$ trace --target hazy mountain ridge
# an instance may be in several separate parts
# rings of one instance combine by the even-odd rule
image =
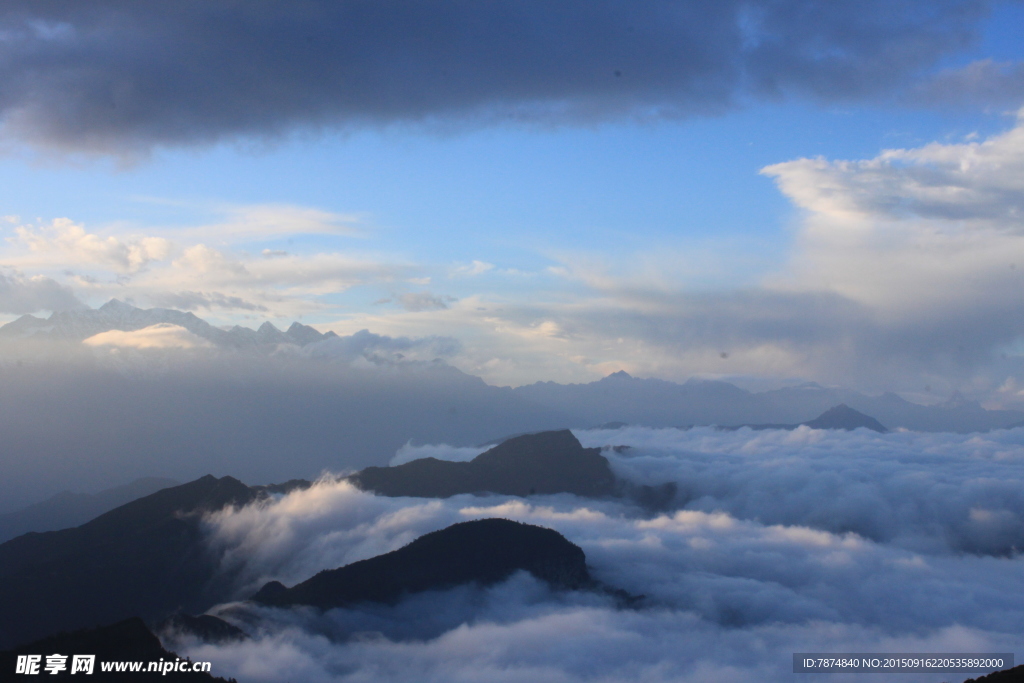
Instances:
[[[949,402],[928,406],[912,403],[890,392],[872,397],[849,389],[824,387],[815,383],[755,393],[718,380],[690,380],[682,384],[656,379],[638,379],[621,371],[589,384],[562,384],[541,382],[512,389],[515,394],[551,409],[570,410],[589,426],[619,421],[655,427],[673,427],[699,425],[773,424],[790,425],[811,421],[830,408],[842,404],[874,418],[890,429],[904,428],[919,431],[969,432],[1012,427],[1024,422],[1024,411],[988,410],[955,394]]]
[[[78,526],[110,510],[159,490],[181,484],[176,480],[157,477],[145,477],[121,486],[114,487],[92,494],[63,491],[44,501],[10,513],[0,515],[0,543],[31,531],[40,532],[63,529]]]
[[[392,338],[363,331],[344,337],[321,335],[311,328],[293,325],[286,334],[265,323],[257,330],[218,330],[193,314],[165,309],[142,310],[113,299],[99,309],[59,313],[45,321],[27,316],[0,328],[0,339],[29,338],[21,347],[49,347],[32,339],[64,339],[61,350],[70,350],[89,334],[162,322],[177,324],[225,345],[198,353],[95,353],[92,349],[22,362],[12,354],[1,363],[0,427],[9,456],[0,468],[0,510],[11,511],[75,486],[101,488],[109,482],[158,475],[186,482],[210,470],[257,482],[316,477],[324,470],[347,471],[386,463],[406,442],[470,446],[504,436],[561,428],[586,428],[613,422],[662,427],[753,424],[800,424],[841,403],[873,417],[890,429],[971,432],[1024,424],[1024,411],[990,411],[957,397],[943,405],[915,405],[893,394],[870,397],[854,391],[811,384],[757,393],[720,381],[692,380],[681,384],[657,379],[636,379],[621,371],[589,384],[538,383],[515,388],[493,386],[434,357],[457,352],[458,342],[448,338]],[[238,353],[243,336],[254,351]],[[159,366],[155,372],[135,371],[148,364]],[[127,371],[113,359],[129,359]]]
[[[888,431],[878,420],[853,409],[845,404],[841,404],[827,410],[816,418],[799,424],[753,424],[721,427],[721,429],[734,430],[745,428],[757,430],[776,429],[791,430],[804,426],[814,429],[839,429],[847,431],[862,428],[881,433]]]
[[[181,359],[161,375],[137,375],[85,364],[11,364],[0,367],[0,380],[6,388],[0,399],[0,432],[4,433],[7,457],[0,468],[0,504],[13,511],[71,487],[104,487],[108,482],[155,475],[188,481],[209,471],[231,474],[249,482],[281,481],[295,477],[314,479],[325,469],[337,472],[387,463],[407,441],[469,446],[507,434],[572,426],[577,420],[564,412],[541,407],[515,395],[511,389],[491,386],[444,363],[376,365],[284,356],[235,354],[227,359],[204,357]],[[334,338],[312,346],[346,344],[348,338]]]

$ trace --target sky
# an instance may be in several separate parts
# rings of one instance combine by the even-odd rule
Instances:
[[[978,0],[654,2],[463,2],[455,0],[237,3],[182,1],[151,6],[117,0],[40,3],[10,0],[0,8],[0,309],[3,320],[119,300],[192,311],[217,325],[306,322],[323,331],[456,339],[462,351],[448,362],[495,385],[591,381],[615,371],[679,381],[694,377],[809,379],[874,392],[962,392],[992,407],[1024,406],[1024,224],[1024,4]]]

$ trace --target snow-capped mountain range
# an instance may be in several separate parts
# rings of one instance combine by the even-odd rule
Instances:
[[[267,321],[255,330],[237,325],[227,330],[213,326],[192,313],[163,308],[141,309],[113,298],[100,308],[57,312],[45,319],[26,314],[0,328],[0,339],[17,339],[36,338],[69,341],[81,341],[97,334],[114,330],[129,332],[160,324],[170,324],[179,326],[219,347],[234,348],[248,348],[271,344],[289,343],[301,346],[338,336],[332,332],[322,333],[309,326],[295,322],[284,332]]]

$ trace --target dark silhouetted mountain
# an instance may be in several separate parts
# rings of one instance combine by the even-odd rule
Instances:
[[[219,509],[228,504],[243,505],[263,494],[230,477],[217,479],[209,475],[190,483],[165,489],[116,508],[77,528],[41,533],[28,533],[0,545],[0,647],[5,647],[60,631],[94,626],[136,616],[153,621],[177,610],[201,612],[225,597],[225,588],[213,580],[217,565],[202,540],[200,513]]]
[[[803,424],[814,429],[832,429],[853,430],[859,428],[863,428],[882,433],[888,430],[876,419],[855,410],[844,404],[841,404],[827,410],[818,417]]]
[[[78,526],[104,513],[128,502],[162,489],[181,484],[173,479],[148,477],[135,480],[128,484],[104,490],[94,494],[75,493],[64,491],[46,500],[17,511],[0,515],[0,543],[31,531],[39,532],[55,530]]]
[[[554,530],[502,519],[486,519],[460,523],[425,535],[398,550],[336,569],[323,571],[289,589],[276,582],[268,583],[253,597],[254,601],[277,606],[310,605],[324,610],[364,602],[394,603],[405,595],[430,590],[443,589],[469,583],[489,585],[502,581],[518,570],[524,570],[558,589],[578,589],[592,586],[583,551]]]
[[[1019,665],[1008,669],[998,671],[985,675],[965,680],[964,683],[1024,683],[1024,665]]]
[[[229,683],[225,679],[203,672],[182,672],[168,671],[165,675],[158,673],[101,672],[101,662],[145,662],[144,667],[150,662],[175,662],[180,659],[176,654],[163,648],[159,640],[139,618],[130,618],[111,625],[62,633],[29,643],[14,650],[0,653],[0,681],[20,681],[31,680],[32,676],[14,674],[17,655],[22,654],[44,655],[38,677],[45,680],[60,679],[99,681],[122,680],[126,681],[145,680],[211,682]],[[89,675],[79,672],[71,674],[71,656],[76,654],[91,654],[96,656],[93,673]],[[42,669],[46,662],[45,656],[55,653],[67,656],[66,670],[56,674],[50,674]]]
[[[181,612],[177,612],[161,622],[156,626],[155,631],[168,637],[175,638],[183,636],[191,636],[205,643],[218,644],[249,639],[248,634],[231,624],[217,617],[207,614],[194,616]]]
[[[734,431],[745,427],[756,430],[778,429],[783,430],[793,430],[800,426],[806,426],[815,429],[830,429],[853,430],[859,428],[866,428],[884,434],[887,430],[883,425],[873,418],[857,411],[844,404],[840,404],[827,410],[816,418],[799,424],[755,424],[721,427],[722,430]]]
[[[509,439],[467,462],[452,462],[426,458],[391,467],[369,467],[351,476],[350,480],[362,489],[389,496],[404,496],[441,498],[464,493],[493,493],[522,496],[537,494],[570,493],[582,496],[598,497],[614,494],[615,480],[608,463],[597,448],[584,448],[568,429],[524,435]]]

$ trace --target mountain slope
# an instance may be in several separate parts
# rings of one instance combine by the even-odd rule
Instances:
[[[1024,411],[987,410],[976,403],[956,398],[942,404],[927,406],[911,403],[892,393],[871,397],[849,389],[824,387],[814,383],[755,393],[721,381],[691,380],[681,384],[655,379],[638,379],[620,371],[592,383],[562,385],[551,382],[540,382],[515,388],[515,394],[550,409],[570,412],[578,418],[574,425],[587,426],[618,422],[657,427],[752,424],[796,425],[812,420],[831,407],[844,404],[857,411],[874,417],[889,428],[904,428],[921,431],[973,432],[1010,427],[1024,421]]]
[[[178,609],[199,613],[222,597],[220,587],[212,582],[217,560],[207,552],[199,522],[201,513],[231,504],[242,505],[255,499],[261,493],[228,476],[221,479],[207,476],[190,483],[165,489],[115,509],[79,527],[51,532],[26,534],[0,545],[0,647],[6,647],[56,632],[110,623],[133,616],[154,620]]]
[[[328,609],[364,602],[394,603],[403,595],[475,582],[484,585],[500,582],[518,570],[527,571],[557,588],[570,589],[585,587],[592,583],[583,551],[554,530],[502,519],[485,519],[461,523],[427,534],[398,550],[332,570],[326,570],[289,589],[277,582],[268,583],[253,597],[254,601],[276,606],[307,605]]]

